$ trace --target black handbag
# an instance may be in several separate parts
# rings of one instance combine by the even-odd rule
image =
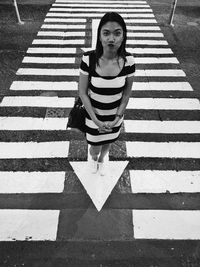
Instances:
[[[86,132],[85,128],[86,128],[85,124],[86,112],[85,107],[83,105],[82,101],[80,97],[78,97],[75,101],[74,105],[69,114],[68,119],[67,128],[77,129],[82,132],[84,133]]]

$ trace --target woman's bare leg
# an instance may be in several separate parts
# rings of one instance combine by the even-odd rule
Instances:
[[[101,150],[101,146],[92,146],[91,144],[90,149],[90,154],[93,160],[97,161],[98,160],[98,156],[99,156]]]
[[[112,145],[108,144],[104,144],[106,145],[102,145],[100,155],[98,159],[98,162],[104,162],[104,158],[109,151],[110,150],[110,146]]]

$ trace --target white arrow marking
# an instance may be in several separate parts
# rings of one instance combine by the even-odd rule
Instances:
[[[107,171],[105,176],[101,176],[98,172],[94,174],[92,172],[91,174],[90,165],[90,159],[86,162],[70,162],[77,176],[84,187],[87,193],[90,197],[99,212],[102,208],[107,199],[111,193],[114,187],[121,176],[128,163],[128,161],[112,161],[105,160],[106,168]]]

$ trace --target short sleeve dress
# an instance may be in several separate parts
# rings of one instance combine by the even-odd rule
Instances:
[[[126,54],[126,60],[122,69],[117,76],[101,76],[96,72],[95,67],[93,63],[95,55],[95,51],[93,50],[87,52],[83,54],[82,60],[80,66],[80,72],[84,74],[89,76],[88,95],[92,106],[97,118],[102,121],[113,121],[120,105],[127,77],[133,76],[135,71],[135,64],[134,57],[129,53]],[[112,130],[112,132],[106,133],[99,133],[97,125],[93,122],[88,114],[86,114],[86,139],[88,144],[96,146],[111,143],[117,140],[120,134],[121,126],[123,122],[123,118],[121,118]]]

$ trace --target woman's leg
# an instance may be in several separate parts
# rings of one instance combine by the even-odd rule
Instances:
[[[91,144],[90,149],[90,154],[93,160],[97,161],[98,159],[99,154],[101,150],[101,146],[92,146]]]
[[[104,144],[106,145],[102,145],[100,155],[98,159],[98,162],[104,162],[104,158],[109,151],[110,150],[110,146],[112,145],[108,144]]]

